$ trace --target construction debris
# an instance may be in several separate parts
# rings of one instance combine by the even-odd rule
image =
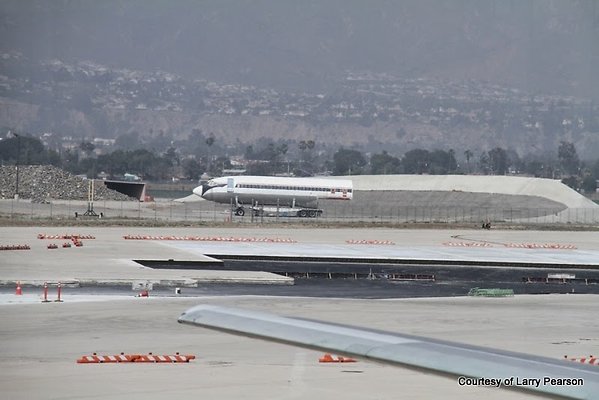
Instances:
[[[20,165],[19,170],[19,185],[18,190],[20,198],[29,199],[34,203],[46,203],[52,200],[88,200],[88,186],[87,179],[77,176],[51,165]],[[13,199],[16,192],[16,166],[0,166],[0,199]],[[99,184],[95,186],[94,196],[95,200],[134,200],[122,193],[106,188],[103,184]]]

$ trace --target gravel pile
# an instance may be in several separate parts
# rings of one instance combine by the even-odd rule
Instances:
[[[19,192],[20,198],[29,199],[36,203],[43,203],[52,200],[88,200],[88,194],[89,180],[71,174],[53,166],[44,165],[26,166],[19,166]],[[0,199],[10,199],[14,198],[16,182],[16,166],[0,166]],[[96,180],[94,194],[94,200],[134,200],[128,196],[113,190],[106,188],[101,180]]]

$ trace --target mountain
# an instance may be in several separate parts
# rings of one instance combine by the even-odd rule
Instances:
[[[599,4],[593,0],[467,0],[451,1],[413,0],[400,1],[292,0],[178,1],[148,0],[73,1],[7,0],[0,2],[0,127],[38,134],[47,132],[59,137],[118,139],[127,136],[167,143],[199,132],[216,137],[218,144],[250,144],[262,138],[287,141],[315,139],[320,143],[361,147],[369,152],[385,150],[401,153],[413,148],[489,149],[498,146],[523,154],[554,152],[562,140],[575,143],[581,157],[595,158],[599,148]]]
[[[440,1],[434,0],[370,1],[322,0],[293,1],[287,0],[192,1],[130,0],[92,1],[46,0],[4,0],[0,5],[0,49],[5,52],[18,50],[29,58],[48,59],[56,58],[70,62],[89,60],[118,68],[130,68],[151,71],[160,69],[190,77],[271,87],[315,90],[343,77],[346,71],[365,71],[391,74],[405,78],[475,79],[540,93],[599,97],[599,7],[595,0],[472,0]]]

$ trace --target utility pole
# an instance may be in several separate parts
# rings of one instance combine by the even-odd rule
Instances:
[[[21,139],[20,135],[14,133],[14,135],[17,139],[17,146],[16,167],[16,185],[14,198],[18,200],[19,198],[19,173],[20,153],[20,147]]]

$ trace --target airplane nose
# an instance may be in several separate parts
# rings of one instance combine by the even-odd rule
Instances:
[[[199,186],[193,189],[193,193],[201,197],[202,197],[203,193],[203,187],[201,186]]]

